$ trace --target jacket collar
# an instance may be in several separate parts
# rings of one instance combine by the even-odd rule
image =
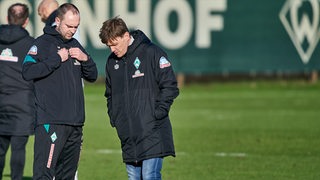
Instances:
[[[43,30],[45,34],[47,34],[51,36],[53,36],[59,41],[63,43],[66,43],[72,40],[73,39],[68,40],[64,39],[61,35],[56,29],[56,26],[45,26]]]
[[[29,36],[29,33],[23,27],[16,25],[0,25],[0,43],[5,44],[11,44],[24,38],[27,36]]]

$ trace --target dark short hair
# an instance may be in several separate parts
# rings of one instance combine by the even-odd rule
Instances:
[[[26,21],[29,16],[29,9],[27,5],[26,4],[18,3],[14,3],[16,4],[12,4],[8,9],[7,16],[8,14],[8,23],[11,24],[16,25],[20,25],[22,26]],[[21,10],[16,8],[19,6],[21,7]]]
[[[57,10],[57,17],[61,20],[63,20],[65,14],[69,11],[70,11],[74,14],[80,14],[79,10],[74,4],[70,3],[65,3],[61,5],[60,5],[58,9]]]
[[[126,32],[130,32],[129,31],[126,24],[123,19],[122,19],[117,16],[118,17],[115,17],[105,21],[101,27],[99,36],[101,40],[102,43],[107,44],[111,39],[111,41],[117,38],[118,37],[122,37]]]

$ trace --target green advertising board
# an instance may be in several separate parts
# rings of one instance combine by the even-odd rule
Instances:
[[[60,4],[67,2],[73,3],[80,9],[81,17],[80,32],[81,42],[97,63],[100,76],[104,75],[105,62],[110,52],[106,46],[101,43],[98,34],[104,20],[118,15],[126,21],[130,29],[141,29],[157,44],[166,50],[168,54],[176,72],[185,74],[254,73],[296,73],[307,72],[320,69],[320,0],[264,0],[260,1],[252,0],[69,0],[57,0]],[[17,1],[7,0],[0,0],[0,23],[6,23],[6,15],[7,9],[13,2],[20,2],[28,4],[31,12],[30,23],[27,28],[31,35],[36,37],[42,34],[43,24],[37,14],[37,6],[41,0],[21,0]]]

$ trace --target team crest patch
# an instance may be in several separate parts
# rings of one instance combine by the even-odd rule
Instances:
[[[18,57],[14,56],[13,55],[12,50],[8,48],[7,48],[3,50],[2,51],[0,56],[0,60],[14,62],[18,62]]]
[[[137,68],[135,69],[138,69],[141,63],[141,62],[137,56],[134,62],[134,66]]]
[[[144,76],[144,72],[143,74],[139,69],[141,62],[137,56],[136,58],[133,64],[134,64],[134,65],[136,69],[134,76],[133,74],[132,77],[133,78],[135,78]]]
[[[37,55],[37,46],[34,45],[29,49],[28,54],[33,55]]]
[[[171,64],[166,58],[162,56],[159,61],[160,68],[162,69],[168,67],[172,66],[171,65]]]

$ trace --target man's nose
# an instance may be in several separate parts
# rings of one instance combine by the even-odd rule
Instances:
[[[71,32],[74,34],[77,30],[77,28],[71,28]]]

